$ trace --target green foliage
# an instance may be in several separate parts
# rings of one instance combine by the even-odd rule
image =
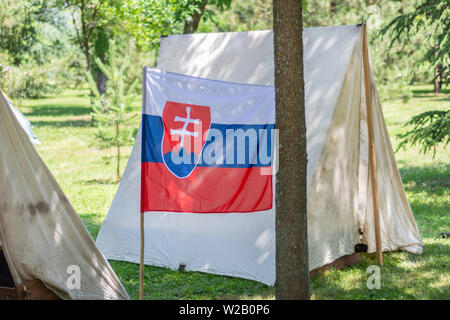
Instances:
[[[173,15],[173,19],[174,23],[180,23],[184,24],[184,33],[191,33],[197,31],[187,27],[194,22],[195,16],[199,17],[205,22],[214,18],[215,12],[206,6],[212,7],[210,6],[213,5],[218,9],[216,10],[223,11],[230,8],[232,0],[215,0],[211,1],[207,0],[171,0],[167,2],[174,8]]]
[[[50,7],[48,1],[42,0],[6,0],[0,2],[0,85],[13,99],[28,98],[34,98],[54,92],[61,70],[65,70],[67,66],[61,66],[60,62],[65,59],[66,53],[71,51],[66,41],[67,37],[64,30],[66,25],[64,15]]]
[[[65,17],[60,12],[49,6],[48,1],[42,0],[33,0],[29,1],[21,0],[5,0],[0,2],[0,50],[7,52],[9,56],[9,60],[4,62],[10,65],[18,66],[25,63],[33,62],[37,64],[41,64],[49,63],[53,57],[60,57],[64,55],[66,46],[65,42],[66,38],[64,31],[66,24]]]
[[[0,86],[12,99],[37,98],[56,91],[56,86],[48,81],[52,73],[51,70],[42,68],[34,64],[28,63],[20,67],[10,66],[0,66],[1,71],[0,72]]]
[[[85,73],[86,71],[83,57],[80,51],[75,47],[63,57],[54,61],[52,65],[56,71],[54,81],[55,85],[59,88],[77,88],[81,86],[85,83],[86,78]]]
[[[119,6],[114,6],[109,8],[109,16],[117,17],[117,19],[121,21],[124,28],[128,33],[135,37],[139,46],[148,49],[154,48],[158,47],[160,36],[175,33],[179,33],[181,29],[181,25],[174,25],[173,20],[174,8],[169,5],[170,0],[126,0]]]
[[[113,38],[114,34],[114,30],[121,30],[121,22],[117,20],[115,16],[110,14],[113,9],[120,6],[121,1],[117,0],[55,0],[53,4],[54,8],[69,15],[71,21],[70,28],[70,41],[74,46],[78,48],[79,53],[83,54],[85,62],[84,68],[91,73],[96,80],[97,87],[100,92],[104,94],[105,86],[105,78],[97,64],[92,62],[98,57],[104,63],[107,56],[109,39]],[[123,37],[117,37],[119,40]]]
[[[258,0],[252,0],[248,1],[234,1],[230,3],[228,7],[224,10],[219,7],[210,7],[210,12],[209,19],[203,20],[199,27],[199,32],[233,32],[257,30],[263,30],[272,29],[272,1]]]
[[[17,66],[26,61],[35,60],[42,63],[44,58],[42,50],[39,47],[42,43],[44,39],[40,39],[39,33],[39,29],[43,27],[45,20],[39,17],[42,9],[42,2],[40,1],[7,0],[0,2],[0,48],[8,52],[10,59],[8,63]]]
[[[132,102],[136,98],[135,91],[138,81],[136,80],[125,90],[125,76],[129,61],[127,55],[119,65],[116,58],[116,45],[114,41],[110,39],[109,44],[109,64],[105,65],[98,57],[95,62],[99,68],[105,75],[108,80],[106,91],[103,95],[98,90],[92,74],[88,72],[86,74],[89,86],[95,97],[93,107],[93,111],[92,115],[97,123],[98,130],[96,137],[99,142],[100,147],[105,148],[116,146],[117,154],[117,181],[120,181],[120,147],[131,144],[134,140],[133,131],[128,128],[129,122],[137,116],[129,113]],[[114,130],[114,133],[110,133],[111,126]]]
[[[437,67],[439,71],[435,76],[440,78],[443,83],[448,83],[450,79],[450,0],[425,0],[413,10],[407,13],[397,16],[378,32],[381,35],[387,35],[391,38],[389,49],[397,42],[402,44],[408,41],[413,41],[415,35],[422,33],[426,34],[426,41],[423,42],[426,46],[426,50],[420,61],[423,63],[427,62]],[[404,146],[408,144],[421,146],[423,152],[425,153],[431,150],[436,151],[436,146],[442,144],[447,145],[449,140],[449,116],[450,112],[437,110],[426,112],[415,116],[405,124],[413,126],[411,130],[398,136],[403,139],[399,147]]]
[[[419,145],[424,153],[433,150],[433,155],[435,155],[437,146],[442,144],[445,146],[450,142],[450,110],[446,111],[428,111],[412,117],[406,124],[406,126],[413,126],[413,128],[405,133],[396,135],[402,140],[398,146],[397,150],[409,144],[412,145]]]
[[[172,7],[173,17],[173,22],[183,22],[191,20],[194,14],[201,14],[201,7],[206,6],[209,0],[169,0],[165,4]]]
[[[377,1],[370,5],[364,0],[341,0],[337,1],[325,0],[302,1],[304,9],[303,16],[304,27],[312,27],[355,24],[366,21],[368,25],[368,34],[371,41],[370,47],[372,64],[380,94],[382,100],[399,98],[406,102],[411,98],[411,94],[407,87],[413,81],[421,81],[433,79],[432,68],[427,64],[418,67],[415,62],[419,60],[424,52],[424,35],[414,37],[415,42],[401,45],[396,43],[388,52],[389,40],[375,36],[379,28],[387,24],[396,16],[415,7],[416,0],[406,2],[387,0]],[[232,2],[229,10],[223,11],[213,8],[214,14],[210,20],[202,21],[199,27],[199,32],[229,32],[272,29],[272,1],[255,0],[237,1]]]
[[[172,34],[178,34],[183,32],[183,28],[185,23],[190,21],[194,14],[200,14],[202,6],[207,6],[203,13],[202,20],[207,21],[212,20],[217,10],[224,10],[230,7],[232,0],[128,0],[123,0],[120,6],[110,7],[109,11],[109,15],[115,17],[122,22],[120,27],[135,38],[139,47],[146,50],[159,48],[160,37]]]
[[[391,40],[390,47],[397,41],[402,43],[413,40],[413,35],[424,31],[428,40],[427,49],[421,60],[430,62],[434,65],[442,65],[442,81],[446,83],[450,80],[450,0],[425,0],[412,11],[398,16],[388,23],[385,27],[380,30],[379,34],[384,35],[389,35]]]
[[[390,82],[383,85],[377,86],[378,95],[382,97],[384,101],[390,100],[399,99],[404,103],[409,102],[413,95],[411,91],[409,90],[408,85],[409,84],[405,76],[398,75],[396,78],[392,75],[387,77]]]
[[[432,70],[429,66],[425,65],[420,68],[416,65],[424,50],[425,37],[421,34],[413,37],[414,41],[407,44],[395,43],[388,51],[390,40],[382,37],[377,37],[378,30],[386,25],[395,17],[413,8],[415,1],[400,1],[382,0],[374,2],[369,5],[365,0],[348,0],[338,1],[321,0],[313,2],[308,1],[304,18],[304,23],[307,27],[354,24],[366,22],[370,46],[371,60],[381,100],[385,101],[400,98],[406,103],[411,97],[408,87],[412,80],[421,81],[426,80],[425,76],[431,74],[423,71],[427,69]]]

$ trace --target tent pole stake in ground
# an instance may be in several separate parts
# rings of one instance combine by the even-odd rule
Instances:
[[[367,116],[369,147],[369,162],[371,181],[371,185],[373,206],[375,233],[376,249],[377,261],[380,266],[383,265],[383,259],[381,243],[380,226],[378,199],[376,156],[376,152],[374,144],[374,135],[372,111],[372,95],[369,76],[369,63],[368,46],[366,24],[364,24],[363,27],[363,48],[362,46],[363,56],[364,80]]]
[[[140,213],[140,231],[141,235],[140,240],[140,270],[139,289],[139,299],[143,301],[143,288],[144,268],[144,213]]]

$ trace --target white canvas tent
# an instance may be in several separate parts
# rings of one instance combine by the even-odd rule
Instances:
[[[40,145],[41,143],[37,138],[35,134],[32,129],[32,126],[28,119],[20,112],[20,110],[15,107],[12,102],[10,98],[3,94],[7,102],[10,106],[19,123],[25,131],[27,134],[31,142],[34,144]]]
[[[28,290],[27,297],[33,297],[34,292],[31,288],[36,281],[40,281],[52,294],[61,299],[127,299],[128,295],[106,259],[98,249],[84,225],[33,146],[4,95],[0,93],[0,248],[1,262],[7,262],[0,269],[9,274],[0,274],[0,280],[10,277],[14,286]],[[0,297],[6,289],[0,282]],[[75,278],[71,278],[72,275],[79,278],[80,282]]]
[[[305,90],[308,155],[308,230],[310,271],[355,252],[355,245],[361,242],[368,245],[368,252],[375,252],[374,225],[368,161],[368,138],[362,56],[363,35],[361,26],[306,28],[303,33]],[[177,269],[181,265],[186,265],[184,269],[246,278],[273,285],[275,280],[275,210],[256,213],[209,214],[154,212],[145,215],[145,263]],[[240,83],[270,85],[274,84],[273,47],[273,34],[270,30],[252,32],[196,34],[170,36],[162,39],[158,64],[159,69],[193,76]],[[378,190],[382,251],[402,249],[419,254],[422,249],[422,240],[405,194],[386,128],[372,73],[369,74],[372,96],[374,136],[377,162]],[[139,263],[139,222],[141,137],[139,132],[117,193],[97,239],[97,244],[107,258]]]

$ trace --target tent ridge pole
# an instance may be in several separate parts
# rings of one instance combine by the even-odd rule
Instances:
[[[369,148],[369,168],[370,172],[374,219],[375,237],[377,262],[381,267],[383,264],[383,257],[381,241],[379,208],[378,201],[377,166],[376,152],[374,142],[374,138],[372,98],[372,94],[369,76],[369,64],[368,45],[366,24],[363,24],[363,43],[362,45],[364,76],[365,97],[367,117]]]

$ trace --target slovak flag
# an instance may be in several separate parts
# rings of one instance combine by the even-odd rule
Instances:
[[[141,156],[141,212],[158,211],[205,213],[250,212],[268,210],[273,207],[273,182],[272,170],[275,128],[275,96],[273,87],[232,83],[192,77],[153,69],[145,68],[143,86],[142,145]]]

